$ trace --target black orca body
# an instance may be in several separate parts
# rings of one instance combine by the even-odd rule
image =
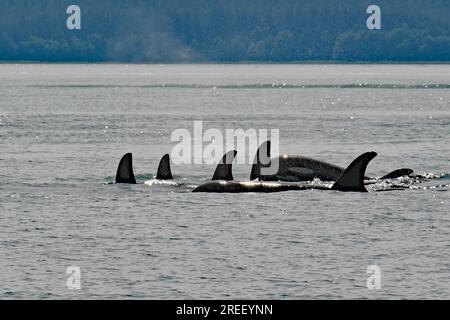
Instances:
[[[367,192],[364,183],[365,171],[369,162],[378,154],[374,152],[368,152],[355,159],[342,174],[331,188],[326,186],[297,184],[289,183],[291,184],[268,182],[263,182],[254,181],[244,182],[220,180],[208,182],[197,187],[193,192],[227,193],[268,193],[298,190],[318,189],[323,190],[332,190],[358,192]]]
[[[315,179],[319,179],[322,181],[337,181],[345,171],[345,168],[314,159],[301,156],[295,156],[285,155],[275,158],[270,158],[270,141],[265,141],[258,150],[251,172],[250,180],[271,181],[288,181],[292,182],[311,181]],[[394,171],[383,177],[380,179],[393,179],[413,173],[413,170],[409,169],[400,169]],[[261,169],[269,167],[273,162],[278,162],[278,169],[276,173],[272,174],[262,174]],[[268,164],[262,164],[261,158],[264,158],[268,160]],[[375,178],[365,177],[366,180],[373,180]]]
[[[342,173],[338,177],[339,171],[335,166],[322,162],[310,158],[311,162],[301,162],[308,164],[310,168],[321,172],[322,176],[330,178],[323,181],[336,181],[331,187],[322,185],[312,184],[301,184],[277,182],[265,181],[251,181],[241,182],[233,180],[232,167],[233,161],[237,154],[237,151],[231,151],[224,155],[224,156],[214,172],[213,181],[201,185],[194,189],[193,192],[234,193],[269,193],[296,190],[318,189],[323,190],[332,190],[358,192],[367,192],[365,185],[365,173],[368,163],[378,155],[374,152],[369,152],[365,153],[352,162],[347,169],[341,169]],[[132,153],[127,153],[121,160],[117,170],[116,183],[121,184],[137,184],[133,171]],[[161,180],[171,180],[173,178],[170,166],[170,157],[167,153],[161,160],[158,169],[156,179]],[[409,173],[409,169],[402,169],[387,175],[391,178],[398,174]],[[261,150],[259,150],[256,157],[257,162],[260,170],[262,166],[260,154]],[[271,178],[279,180],[279,175],[273,177],[267,176],[264,178]],[[269,147],[266,152],[270,149],[270,142],[266,142],[264,147]],[[252,178],[255,174],[255,164],[252,169]],[[323,174],[331,171],[330,175]],[[270,159],[270,153],[267,158]],[[292,169],[288,166],[288,170]]]
[[[132,153],[126,153],[121,160],[118,167],[115,182],[118,184],[137,184],[134,174],[133,169]],[[156,179],[159,180],[173,180],[170,163],[170,156],[167,154],[162,157],[162,158],[159,164]]]
[[[300,190],[304,190],[311,189],[311,187],[304,185],[292,184],[288,184],[272,182],[264,182],[250,181],[246,182],[236,181],[228,181],[222,180],[220,181],[214,181],[208,182],[197,187],[193,192],[216,193],[271,193],[289,191]],[[330,189],[324,187],[322,189]]]

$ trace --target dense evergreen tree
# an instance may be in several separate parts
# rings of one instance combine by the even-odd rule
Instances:
[[[373,2],[365,1],[319,0],[260,0],[256,1],[230,0],[134,0],[127,1],[111,0],[94,1],[90,0],[42,0],[0,0],[0,60],[63,61],[179,62],[215,61],[220,62],[255,61],[263,62],[324,61],[450,61],[450,0],[401,0],[395,1],[381,0],[375,1],[382,8],[382,30],[367,30],[366,25],[366,8]],[[75,3],[82,8],[82,30],[70,31],[66,28],[66,7]]]

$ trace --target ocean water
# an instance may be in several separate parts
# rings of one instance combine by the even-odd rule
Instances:
[[[0,65],[0,299],[329,299],[450,299],[450,178],[450,65],[42,65]],[[143,184],[154,176],[161,156],[171,151],[176,143],[171,141],[172,131],[182,128],[193,132],[194,121],[202,120],[204,129],[280,129],[280,152],[313,157],[345,166],[361,153],[374,149],[379,155],[368,166],[368,175],[381,176],[396,168],[407,167],[433,178],[401,191],[350,193],[314,190],[267,194],[198,194],[190,192],[194,186],[211,179],[214,165],[172,165],[175,184]],[[133,152],[135,172],[140,185],[112,185],[119,160],[127,152]],[[81,290],[68,290],[66,269],[75,265],[81,269]],[[377,265],[381,271],[381,289],[367,289],[367,267]],[[248,180],[251,165],[236,165],[234,171],[236,180]]]

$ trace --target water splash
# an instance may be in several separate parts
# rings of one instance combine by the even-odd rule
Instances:
[[[152,179],[144,182],[145,185],[150,186],[160,185],[173,186],[179,186],[183,184],[182,182],[171,180],[164,180]]]

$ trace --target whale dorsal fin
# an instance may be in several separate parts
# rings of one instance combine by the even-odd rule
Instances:
[[[261,174],[261,168],[263,165],[261,161],[262,157],[264,159],[268,159],[270,160],[271,156],[271,141],[266,141],[259,147],[256,153],[254,162],[252,168],[251,173],[250,180],[254,180],[259,178]],[[269,165],[270,161],[269,162],[267,165]]]
[[[399,178],[405,176],[411,175],[414,171],[412,169],[404,168],[402,169],[398,169],[386,175],[381,178],[382,180],[389,179],[394,179]]]
[[[368,165],[371,160],[377,156],[377,152],[367,152],[360,156],[352,162],[333,186],[332,188],[333,190],[346,191],[363,192],[367,192],[364,183],[365,172]]]
[[[132,159],[132,155],[133,154],[129,153],[125,155],[124,155],[119,164],[116,176],[116,183],[121,184],[136,184],[136,182],[133,171]]]
[[[163,156],[159,164],[157,174],[156,179],[161,180],[173,180],[170,163],[170,158],[169,154],[167,154]]]
[[[230,181],[234,180],[232,172],[232,165],[233,161],[237,154],[237,150],[232,150],[234,151],[230,151],[224,155],[221,161],[218,165],[216,169],[212,181],[218,180],[223,180]]]

